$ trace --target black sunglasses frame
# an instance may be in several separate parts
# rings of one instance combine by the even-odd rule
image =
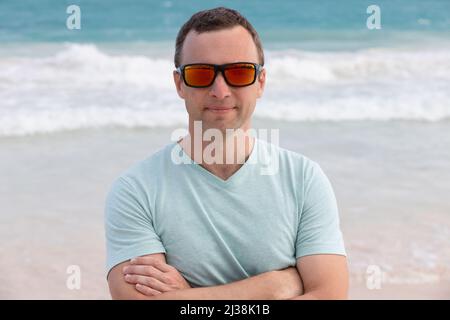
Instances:
[[[249,86],[255,83],[257,77],[263,69],[263,65],[255,63],[247,62],[237,62],[233,63],[229,63],[220,65],[204,63],[198,63],[188,64],[182,65],[176,68],[176,72],[180,74],[186,86],[196,88],[206,88],[211,86],[214,82],[219,72],[221,72],[224,79],[227,84],[232,87],[244,87]],[[236,85],[230,84],[224,72],[228,67],[239,64],[246,64],[253,65],[255,72],[254,77],[251,83],[243,85]],[[212,80],[208,85],[202,86],[195,86],[188,84],[185,78],[185,67],[196,66],[198,65],[214,67],[214,76]]]

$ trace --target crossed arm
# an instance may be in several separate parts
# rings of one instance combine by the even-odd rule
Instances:
[[[113,267],[108,276],[108,282],[112,299],[148,299],[152,300],[163,299],[183,299],[188,300],[205,299],[212,300],[216,299],[221,300],[256,299],[260,300],[291,299],[301,300],[306,299],[346,299],[348,288],[348,275],[346,257],[338,255],[312,255],[299,258],[296,266],[281,270],[270,271],[242,280],[223,285],[209,287],[191,288],[181,274],[173,267],[167,264],[163,253],[158,253],[132,259]]]

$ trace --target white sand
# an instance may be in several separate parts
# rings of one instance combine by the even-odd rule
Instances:
[[[341,213],[341,222],[346,242],[352,277],[350,297],[354,299],[450,299],[450,275],[450,202],[447,197],[450,186],[450,139],[443,134],[450,132],[450,123],[316,123],[289,124],[272,122],[270,126],[281,127],[280,142],[282,146],[298,151],[319,162],[330,178],[335,189]],[[0,186],[0,298],[7,299],[109,299],[104,270],[105,257],[103,225],[103,207],[105,195],[113,179],[134,162],[142,159],[170,141],[171,129],[122,130],[111,129],[70,132],[21,138],[0,138],[0,174],[3,182]],[[378,265],[395,283],[383,283],[380,290],[368,290],[365,283],[366,270],[369,265]],[[66,268],[74,264],[81,268],[81,290],[68,290]],[[265,126],[260,120],[256,125]]]
[[[374,289],[370,290],[363,286],[355,285],[351,286],[349,294],[349,299],[366,300],[400,300],[404,299],[411,300],[446,300],[450,299],[450,282],[441,282],[443,283],[431,284],[413,284],[409,285],[405,284],[389,285],[384,285],[379,289]]]

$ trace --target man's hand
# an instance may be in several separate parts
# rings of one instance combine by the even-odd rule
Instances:
[[[177,269],[165,263],[160,260],[150,256],[138,257],[131,260],[129,265],[123,268],[124,279],[128,283],[135,285],[136,290],[147,296],[155,296],[165,292],[191,288],[187,281],[184,278],[178,271]]]

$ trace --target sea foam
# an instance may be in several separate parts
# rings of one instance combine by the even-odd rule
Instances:
[[[90,44],[69,44],[53,54],[29,56],[0,55],[0,136],[13,136],[55,131],[108,126],[134,127],[173,126],[187,123],[187,116],[183,101],[178,97],[173,82],[173,58],[170,54],[157,56],[129,53],[113,54]],[[258,101],[255,116],[262,118],[296,121],[390,120],[394,119],[436,121],[450,118],[450,50],[379,48],[348,52],[319,52],[295,50],[266,51],[267,82],[264,96]]]

